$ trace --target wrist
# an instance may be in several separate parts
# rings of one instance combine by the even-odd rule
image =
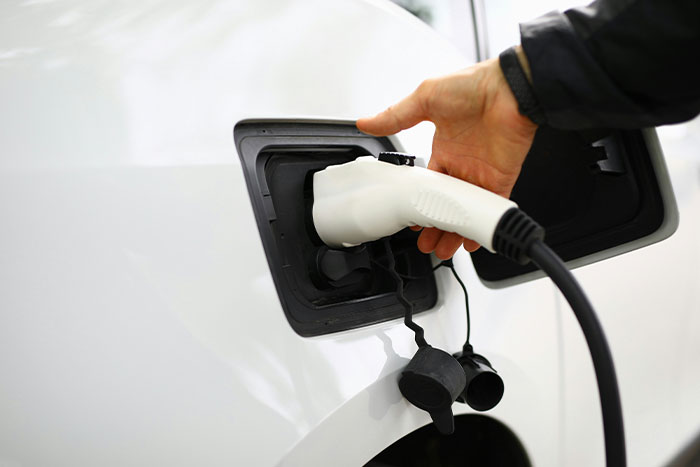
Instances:
[[[530,119],[534,123],[538,125],[542,124],[546,122],[546,117],[544,112],[540,105],[532,85],[531,79],[531,71],[526,57],[521,47],[512,47],[502,52],[499,56],[499,63],[501,71],[511,91],[517,102],[519,112]]]
[[[515,51],[519,62],[527,79],[530,84],[532,84],[532,77],[529,62],[527,58],[521,45],[515,46]]]

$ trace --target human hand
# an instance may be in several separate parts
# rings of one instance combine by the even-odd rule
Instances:
[[[502,73],[497,59],[492,59],[452,74],[424,81],[413,93],[374,117],[358,119],[357,126],[363,132],[378,136],[390,135],[411,127],[423,121],[432,121],[435,125],[431,157],[428,168],[478,185],[504,197],[509,197],[533,140],[537,125],[518,112],[518,105]],[[436,256],[443,260],[452,257],[462,243],[469,252],[480,248],[477,243],[450,232],[444,232],[435,228],[423,228],[418,240],[418,248],[425,253],[435,252]]]

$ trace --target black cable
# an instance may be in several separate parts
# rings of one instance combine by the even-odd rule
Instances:
[[[446,265],[442,262],[432,268],[430,273],[428,273],[416,276],[401,273],[397,271],[397,273],[402,279],[411,280],[418,280],[430,277],[434,271],[443,266]],[[374,259],[369,260],[376,265],[389,272],[392,270],[389,267]]]
[[[405,307],[404,324],[415,333],[415,340],[419,348],[420,347],[429,346],[424,337],[424,329],[412,320],[413,310],[413,304],[405,298],[403,289],[404,287],[403,280],[395,269],[395,261],[391,246],[389,237],[384,237],[384,244],[387,251],[387,255],[388,265],[387,269],[394,279],[396,283],[396,294],[398,301]]]
[[[394,272],[402,279],[417,280],[429,277],[433,272],[441,267],[446,267],[450,269],[453,275],[461,287],[463,291],[465,299],[465,303],[467,326],[467,334],[465,343],[463,347],[465,349],[471,349],[470,340],[470,336],[471,326],[470,317],[469,298],[467,288],[455,269],[452,259],[442,261],[433,267],[430,273],[418,276],[413,276],[399,273],[394,269],[388,267],[373,259],[372,262],[382,268],[391,273]]]
[[[626,461],[624,431],[621,402],[612,356],[601,325],[592,306],[577,281],[560,258],[541,240],[536,240],[529,245],[528,254],[532,261],[546,273],[557,286],[570,305],[577,319],[585,337],[593,362],[597,380],[602,411],[606,456],[606,466],[611,467],[625,467]]]
[[[466,317],[467,323],[467,331],[466,340],[463,349],[471,348],[470,341],[470,336],[471,326],[470,317],[469,300],[468,293],[466,287],[464,283],[457,273],[452,260],[448,260],[441,263],[441,264],[450,269],[453,275],[461,287],[463,291],[465,298]]]

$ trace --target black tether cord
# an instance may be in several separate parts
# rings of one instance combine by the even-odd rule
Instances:
[[[625,467],[626,461],[624,430],[621,403],[612,356],[603,331],[592,306],[577,281],[562,261],[547,245],[538,240],[531,244],[528,254],[532,261],[546,273],[557,286],[570,305],[577,319],[585,337],[592,358],[597,379],[602,412],[606,454],[606,466],[611,467]]]
[[[388,265],[387,270],[392,276],[396,283],[396,296],[399,301],[405,308],[404,323],[407,327],[413,331],[415,335],[415,341],[419,347],[429,346],[424,337],[424,329],[412,321],[413,309],[413,304],[405,298],[403,290],[404,286],[403,280],[395,269],[395,259],[392,251],[389,237],[384,237],[384,243],[387,253],[387,257]]]
[[[469,299],[467,289],[464,283],[457,273],[453,262],[451,258],[442,262],[439,266],[444,266],[450,269],[454,277],[457,281],[462,289],[465,297],[465,305],[466,311],[467,329],[466,340],[463,349],[471,348],[470,341],[470,337],[471,325],[470,318]]]
[[[419,276],[415,276],[399,273],[392,267],[386,266],[375,260],[372,260],[372,262],[388,272],[397,274],[402,279],[417,280],[429,277],[433,272],[441,267],[449,268],[462,289],[465,299],[465,303],[467,327],[467,337],[463,349],[471,351],[470,338],[471,324],[470,319],[469,296],[465,285],[456,270],[452,259],[442,261],[433,267],[431,273]],[[393,260],[393,254],[386,256],[391,256],[391,260]],[[412,321],[411,322],[412,325],[417,326]]]

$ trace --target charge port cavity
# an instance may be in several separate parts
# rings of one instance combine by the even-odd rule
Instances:
[[[235,132],[257,221],[274,281],[287,319],[298,334],[309,336],[341,331],[403,316],[404,310],[394,295],[395,284],[387,269],[387,253],[382,241],[372,242],[348,249],[334,250],[324,245],[314,230],[311,212],[313,201],[313,174],[333,164],[341,164],[366,155],[395,150],[387,138],[376,138],[360,133],[351,125],[302,125],[304,131],[296,124],[286,127],[278,122],[262,132],[253,125],[243,127],[237,126]],[[429,257],[416,249],[416,233],[407,229],[392,236],[391,243],[397,262],[397,271],[404,276],[406,297],[413,302],[416,313],[433,307],[437,299],[437,291]],[[251,146],[251,139],[258,140]]]

